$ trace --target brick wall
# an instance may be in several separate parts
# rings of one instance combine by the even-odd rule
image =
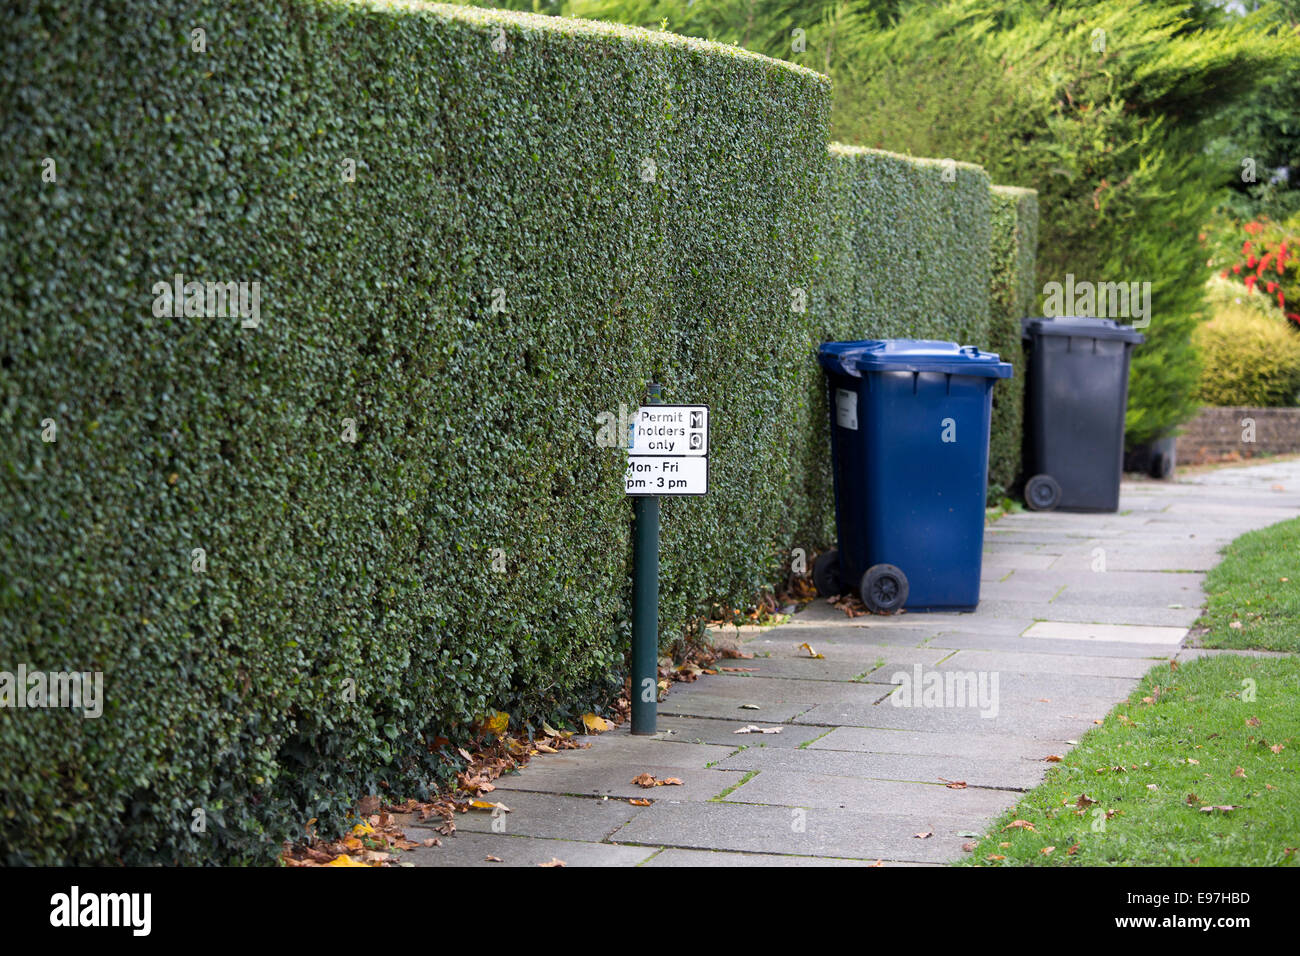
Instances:
[[[1177,438],[1177,460],[1181,465],[1226,459],[1253,457],[1264,453],[1275,454],[1300,452],[1300,408],[1204,407]],[[1250,426],[1252,420],[1254,424],[1252,437]]]

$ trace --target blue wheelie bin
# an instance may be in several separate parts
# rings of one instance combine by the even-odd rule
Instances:
[[[871,611],[889,613],[901,610],[972,610],[978,605],[984,531],[992,389],[998,379],[1010,377],[1013,368],[996,354],[948,342],[916,340],[873,340],[823,343],[817,355],[828,379],[838,549],[821,554],[814,566],[814,581],[822,594],[855,590]]]

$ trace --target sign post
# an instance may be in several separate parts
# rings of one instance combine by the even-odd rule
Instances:
[[[633,621],[631,675],[631,734],[653,735],[657,728],[658,661],[659,497],[666,495],[704,495],[708,488],[708,409],[704,406],[664,405],[661,400],[662,385],[651,383],[648,388],[648,404],[639,408],[629,430],[625,494],[634,497],[634,544]]]

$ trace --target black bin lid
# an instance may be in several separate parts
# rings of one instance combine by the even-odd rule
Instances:
[[[1058,336],[1084,337],[1098,339],[1116,339],[1135,344],[1142,344],[1146,338],[1130,326],[1111,319],[1072,316],[1070,317],[1028,317],[1022,319],[1022,335],[1026,338],[1051,335]]]

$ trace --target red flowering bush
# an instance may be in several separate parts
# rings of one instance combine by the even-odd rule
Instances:
[[[1233,281],[1239,280],[1249,290],[1261,292],[1273,300],[1291,322],[1300,327],[1300,236],[1295,229],[1265,220],[1246,222],[1236,234],[1238,239],[1243,231],[1247,236],[1241,243],[1239,253],[1230,246],[1209,260],[1208,265],[1219,270],[1220,277]]]

